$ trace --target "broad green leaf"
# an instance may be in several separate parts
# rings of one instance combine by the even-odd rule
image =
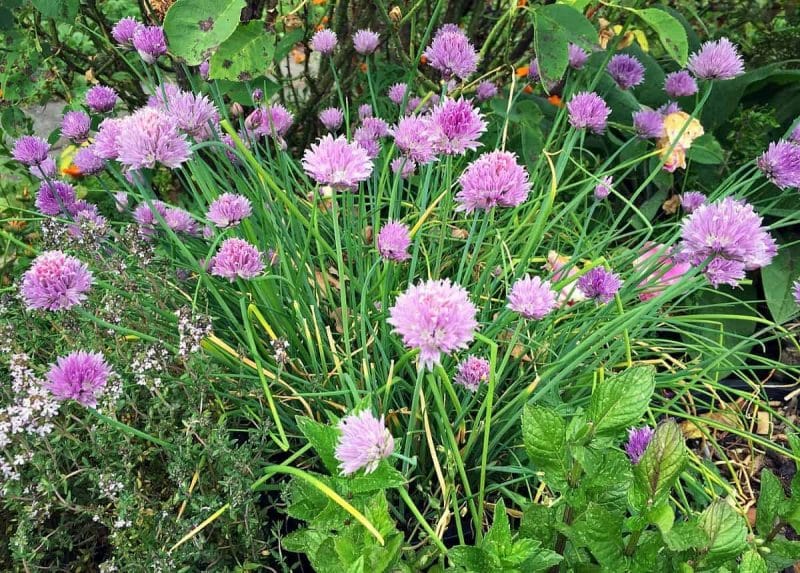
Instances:
[[[288,498],[289,502],[286,511],[292,517],[306,521],[312,521],[329,505],[330,501],[326,495],[304,480],[294,479],[289,483],[288,492]]]
[[[593,3],[594,0],[558,0],[557,4],[561,4],[569,6],[581,12],[583,12],[586,8],[588,6]]]
[[[685,29],[681,23],[674,17],[665,11],[657,8],[645,8],[647,9],[635,10],[633,12],[648,24],[657,34],[667,53],[682,66],[686,64],[688,57],[688,41]]]
[[[673,508],[668,502],[664,502],[652,507],[647,513],[648,521],[656,526],[662,534],[670,531],[674,525],[675,515]]]
[[[760,478],[761,484],[757,507],[756,518],[756,529],[760,535],[766,537],[771,531],[777,520],[780,519],[785,501],[785,496],[782,484],[769,469],[762,469]]]
[[[743,518],[724,499],[717,499],[701,514],[699,523],[708,536],[710,543],[707,553],[701,562],[703,566],[709,567],[717,566],[740,555],[747,546],[747,527]]]
[[[169,9],[164,19],[164,31],[167,38],[170,51],[191,65],[198,65],[209,56],[211,50],[224,42],[236,29],[239,23],[241,12],[245,5],[245,0],[177,0]]]
[[[652,439],[640,461],[634,466],[635,489],[640,498],[632,501],[637,507],[643,502],[647,504],[654,503],[660,503],[668,497],[670,490],[682,471],[686,460],[686,451],[683,435],[678,425],[671,420],[662,423],[657,427]]]
[[[463,568],[470,572],[474,572],[491,571],[493,567],[491,560],[487,553],[482,549],[477,547],[461,545],[450,549],[448,553],[448,557],[454,564]]]
[[[589,504],[585,512],[579,516],[574,524],[570,538],[574,545],[587,547],[599,564],[607,571],[625,571],[623,552],[624,547],[622,527],[623,519],[620,514],[613,513],[598,504]]]
[[[546,15],[540,7],[532,12],[534,28],[534,51],[538,60],[539,70],[545,84],[548,81],[556,81],[561,79],[568,65],[568,43],[567,35],[562,25]]]
[[[566,475],[565,445],[566,437],[566,426],[564,421],[558,413],[546,407],[529,405],[525,407],[522,420],[522,433],[524,444],[530,459],[538,468],[545,472],[546,477],[554,477],[559,480],[563,480]]]
[[[687,152],[687,158],[697,163],[709,165],[716,165],[721,164],[724,160],[724,151],[721,145],[712,134],[706,133],[694,141]]]
[[[493,524],[485,536],[482,547],[489,551],[501,556],[505,550],[505,546],[510,545],[512,539],[508,517],[504,501],[501,497],[496,504],[494,509]]]
[[[781,246],[773,261],[761,270],[767,305],[774,321],[780,324],[784,323],[797,313],[798,307],[793,295],[793,283],[800,275],[800,245]]]
[[[743,554],[741,560],[738,570],[739,573],[768,573],[767,564],[757,550],[751,549]]]
[[[786,568],[791,566],[800,560],[800,542],[787,540],[779,536],[772,541],[769,545],[770,552],[766,557],[771,571],[781,571]]]
[[[281,539],[281,545],[288,551],[299,553],[312,554],[316,552],[319,547],[324,541],[326,537],[325,533],[309,529],[299,529],[289,533]]]
[[[34,7],[41,13],[43,17],[56,20],[60,22],[71,23],[75,20],[79,10],[80,4],[80,0],[31,0]]]
[[[709,537],[696,521],[693,521],[675,523],[672,528],[667,532],[662,532],[662,537],[666,545],[671,551],[678,552],[682,552],[691,549],[700,549],[708,546],[709,542]]]
[[[276,43],[274,35],[265,31],[263,21],[253,21],[239,27],[219,48],[211,59],[209,75],[213,79],[222,79],[236,81],[248,81],[253,78],[266,75],[273,63],[273,59]]]
[[[594,49],[598,42],[598,32],[589,20],[580,12],[580,8],[569,6],[565,4],[550,4],[536,8],[539,12],[560,25],[567,37],[568,41],[576,44],[585,50],[590,51]]]
[[[533,557],[523,563],[522,567],[520,569],[526,573],[535,573],[549,570],[563,560],[563,557],[554,551],[540,547],[535,553]]]
[[[553,525],[555,510],[547,506],[535,503],[531,503],[523,509],[523,515],[518,535],[539,541],[546,546],[550,546],[554,541],[556,531]]]
[[[387,460],[383,460],[374,472],[367,474],[356,474],[355,477],[349,478],[347,485],[352,492],[357,494],[362,493],[367,493],[400,487],[406,483],[406,480],[402,473],[392,467]]]
[[[297,416],[297,422],[298,428],[312,446],[328,471],[333,476],[339,476],[338,462],[334,455],[335,450],[339,437],[339,430],[333,426],[317,422],[309,418]]]
[[[638,366],[608,377],[603,382],[598,384],[592,396],[586,416],[593,422],[596,434],[611,433],[636,424],[645,412],[655,387],[655,369],[651,366]]]

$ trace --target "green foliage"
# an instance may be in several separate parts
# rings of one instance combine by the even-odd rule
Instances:
[[[266,75],[271,66],[275,50],[275,35],[265,32],[263,22],[251,22],[241,26],[227,39],[220,46],[211,59],[210,76],[217,79],[240,81],[247,81],[252,78]]]
[[[169,9],[164,19],[164,30],[171,51],[191,65],[196,65],[207,59],[212,48],[216,48],[234,33],[239,23],[240,14],[245,5],[245,0],[177,0]]]
[[[632,11],[647,24],[658,36],[667,53],[682,67],[686,64],[688,57],[688,43],[687,34],[681,22],[668,12],[664,10],[656,8],[647,8],[639,10]]]

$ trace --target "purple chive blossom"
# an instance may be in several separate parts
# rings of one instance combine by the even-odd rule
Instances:
[[[641,428],[630,428],[628,434],[628,441],[625,445],[624,449],[632,464],[638,464],[645,452],[654,434],[654,430],[649,427],[643,427]]]
[[[488,381],[490,373],[490,363],[486,359],[477,357],[473,355],[470,355],[458,365],[456,374],[454,378],[454,382],[462,386],[471,392],[477,391],[481,382]]]
[[[752,270],[768,265],[777,252],[777,247],[767,228],[761,226],[762,220],[749,204],[743,201],[728,197],[720,201],[702,205],[683,220],[681,231],[681,258],[695,266],[699,266],[710,260],[704,271],[706,276],[714,287],[724,283],[736,286],[746,270]]]
[[[467,290],[456,284],[451,283],[449,279],[442,280],[430,280],[413,285],[398,297],[394,305],[390,310],[390,318],[386,321],[395,328],[393,332],[400,334],[406,347],[420,349],[419,368],[430,369],[441,361],[441,354],[449,354],[456,350],[464,348],[471,342],[478,324],[475,318],[478,310],[469,299]]]
[[[72,185],[61,181],[43,181],[40,186],[35,203],[38,210],[45,215],[56,216],[69,213],[73,210],[73,206],[77,200],[75,191]]]
[[[333,53],[338,41],[336,33],[329,29],[322,29],[315,33],[310,42],[310,46],[313,51],[317,51],[323,55],[329,55]]]
[[[341,126],[344,120],[344,115],[342,111],[335,107],[330,107],[320,111],[319,118],[323,125],[328,131],[333,132],[337,131]]]
[[[254,89],[251,95],[252,99],[254,103],[260,103],[264,98],[264,92],[261,88],[257,88],[255,89]]]
[[[419,111],[424,111],[421,109],[419,109],[422,103],[422,98],[417,96],[413,96],[408,100],[405,111],[406,115],[410,115],[415,114]]]
[[[800,124],[799,124],[794,127],[794,128],[789,137],[789,141],[796,144],[800,145]]]
[[[363,120],[373,116],[373,112],[372,107],[369,103],[363,103],[358,108],[358,113],[359,119]]]
[[[798,280],[793,283],[793,296],[795,301],[797,305],[800,305],[800,280]]]
[[[94,113],[103,113],[111,111],[116,105],[118,97],[116,91],[109,87],[101,85],[96,85],[88,90],[85,97],[85,101],[90,110]]]
[[[690,96],[696,94],[698,90],[698,86],[695,80],[688,71],[682,70],[667,74],[664,87],[667,94],[670,98],[674,98]]]
[[[143,61],[147,64],[154,64],[159,57],[167,53],[167,47],[164,32],[162,26],[141,26],[135,32],[132,39],[134,47]]]
[[[214,104],[207,96],[188,92],[181,92],[170,97],[162,110],[166,116],[173,120],[180,130],[197,141],[203,141],[211,138],[213,131],[212,125],[218,124],[219,118],[218,110]]]
[[[92,175],[103,171],[105,167],[105,160],[95,154],[94,145],[80,148],[74,157],[73,162],[82,175]]]
[[[538,58],[534,58],[529,64],[527,73],[526,74],[527,78],[534,82],[539,82],[541,78],[538,60]]]
[[[283,106],[279,104],[273,104],[267,107],[258,108],[251,113],[245,120],[245,128],[258,136],[272,136],[277,138],[281,138],[286,134],[293,123],[293,115]]]
[[[75,143],[83,143],[87,138],[91,124],[90,118],[84,111],[69,111],[62,117],[61,126],[61,135]]]
[[[248,198],[234,193],[224,193],[211,203],[206,217],[218,227],[223,228],[235,226],[239,224],[244,218],[249,217],[252,213],[252,205]]]
[[[14,143],[12,151],[12,157],[16,160],[28,166],[37,166],[44,162],[48,157],[50,146],[44,139],[36,136],[25,135],[17,139]]]
[[[717,41],[709,41],[702,44],[699,51],[692,54],[689,58],[687,67],[692,74],[699,79],[716,80],[729,80],[744,73],[744,62],[735,45],[726,38],[722,38]]]
[[[203,80],[208,81],[209,77],[210,69],[210,60],[205,60],[199,64],[198,68],[198,72]]]
[[[83,351],[75,351],[65,356],[59,357],[51,367],[46,376],[48,382],[46,386],[58,400],[74,400],[86,407],[96,407],[98,398],[103,392],[109,377],[112,373],[111,369],[106,363],[102,354]]]
[[[680,202],[682,210],[690,215],[701,206],[706,203],[707,198],[703,193],[695,191],[690,191],[680,195]]]
[[[368,117],[363,119],[362,126],[370,135],[370,137],[377,139],[388,136],[390,133],[389,125],[381,118]]]
[[[568,52],[569,66],[576,70],[582,69],[588,59],[589,54],[576,44],[570,43],[568,47]]]
[[[608,65],[607,70],[621,90],[627,90],[640,84],[644,81],[645,72],[645,68],[636,57],[625,54],[618,54],[612,57]]]
[[[681,111],[678,102],[671,101],[665,104],[664,104],[656,110],[664,117],[671,114],[676,113]]]
[[[319,184],[331,186],[335,189],[356,189],[359,183],[367,179],[372,172],[373,165],[366,150],[356,143],[350,143],[342,136],[335,139],[328,133],[305,151],[302,161],[303,166],[307,174]]]
[[[86,299],[86,293],[90,288],[93,281],[92,274],[84,263],[73,257],[58,251],[48,251],[39,255],[33,262],[30,268],[24,273],[21,285],[21,293],[27,309],[41,309],[57,311],[71,308],[79,304]]]
[[[368,55],[373,53],[378,47],[380,42],[380,35],[368,29],[357,30],[353,37],[353,44],[356,52],[363,55]]]
[[[612,111],[600,96],[593,92],[580,92],[571,98],[567,105],[570,124],[577,129],[587,129],[595,133],[600,134],[605,130],[608,118]]]
[[[644,109],[633,113],[633,126],[639,138],[644,139],[655,139],[663,137],[664,133],[664,116],[658,111],[648,109]]]
[[[132,215],[134,220],[139,227],[139,233],[145,237],[150,237],[155,234],[155,228],[161,225],[161,220],[166,218],[168,209],[168,205],[161,201],[156,200],[151,202],[145,202],[138,205],[133,211]]]
[[[459,181],[461,188],[454,199],[459,203],[457,210],[469,213],[477,209],[487,211],[497,207],[515,207],[527,199],[531,186],[527,172],[517,161],[517,157],[514,153],[503,151],[493,151],[482,155],[468,166],[461,175]]]
[[[429,65],[440,72],[445,81],[455,77],[464,80],[476,71],[478,60],[478,53],[465,34],[455,25],[444,25],[436,33],[431,43],[424,53]]]
[[[409,159],[418,164],[423,165],[432,162],[436,157],[433,140],[428,125],[428,119],[417,116],[405,116],[399,120],[397,124],[391,131],[398,149]]]
[[[363,126],[357,128],[353,134],[353,139],[356,144],[366,151],[369,159],[374,159],[379,155],[381,146],[380,147],[380,142],[371,130]]]
[[[577,287],[584,293],[587,298],[591,298],[602,303],[607,303],[611,301],[619,290],[621,286],[621,280],[617,274],[602,267],[595,267],[579,278],[577,282]]]
[[[117,43],[119,45],[126,48],[133,48],[133,36],[137,30],[142,24],[135,19],[130,17],[126,17],[118,21],[113,27],[111,33],[112,36]]]
[[[784,140],[770,143],[768,149],[757,160],[758,167],[770,182],[782,189],[791,188],[800,188],[800,145]]]
[[[401,104],[405,96],[407,89],[407,85],[404,83],[395,83],[387,90],[387,95],[392,102],[398,105]]]
[[[667,287],[678,282],[690,269],[691,265],[687,262],[680,262],[676,260],[672,249],[661,244],[647,242],[645,246],[645,251],[633,262],[634,272],[638,274],[649,270],[650,272],[638,285],[641,290],[639,297],[642,302],[655,298]]]
[[[449,98],[444,98],[430,113],[429,127],[434,143],[434,147],[437,151],[446,155],[463,155],[468,150],[476,150],[481,144],[478,140],[486,130],[487,126],[480,111],[472,105],[470,101],[460,98],[456,100]]]
[[[42,163],[37,166],[30,166],[29,171],[33,176],[39,179],[51,179],[55,177],[57,173],[57,167],[55,161],[49,155]]]
[[[158,163],[170,168],[177,168],[189,159],[192,153],[189,144],[185,138],[179,131],[175,121],[159,110],[149,107],[144,107],[124,119],[120,127],[121,136],[117,137],[118,161],[131,169],[152,168]]]
[[[613,182],[613,176],[608,175],[603,177],[596,185],[594,189],[594,197],[597,201],[601,201],[607,198],[611,192],[611,186]]]
[[[485,101],[490,99],[496,96],[498,92],[496,84],[490,81],[486,80],[481,82],[480,82],[476,88],[476,96],[479,101]]]
[[[99,126],[98,131],[94,137],[93,144],[95,155],[104,159],[116,159],[119,153],[118,146],[118,138],[121,133],[122,119],[108,118],[102,121]]]
[[[254,246],[239,238],[231,238],[225,240],[221,245],[216,255],[211,259],[210,274],[226,278],[232,283],[236,278],[249,279],[256,277],[263,271],[264,265],[262,254]]]
[[[393,221],[388,221],[381,229],[377,237],[377,245],[381,256],[386,259],[400,262],[410,258],[408,251],[411,241],[408,227],[401,223]]]
[[[527,276],[516,281],[512,286],[508,296],[508,308],[526,318],[539,320],[551,312],[557,305],[556,294],[550,282],[539,278]]]
[[[176,233],[184,233],[190,235],[196,236],[200,234],[200,230],[198,224],[187,211],[177,208],[169,208],[164,216],[165,222],[170,229]]]
[[[393,173],[398,174],[402,179],[406,179],[412,175],[416,169],[416,164],[412,159],[400,156],[393,159],[390,165]]]
[[[88,231],[92,236],[99,237],[105,235],[107,231],[107,219],[100,214],[98,208],[92,204],[87,204],[85,207],[77,211],[74,217],[76,223],[69,226],[68,230],[71,235],[78,239],[84,238],[84,230]]]
[[[129,205],[129,197],[127,193],[123,192],[114,193],[115,206],[118,212],[123,213],[128,209]]]
[[[375,471],[382,460],[387,458],[394,452],[394,439],[385,425],[383,416],[379,420],[368,409],[357,414],[347,416],[340,421],[338,426],[341,435],[333,456],[340,462],[339,467],[343,475],[348,476],[363,468],[365,475]]]

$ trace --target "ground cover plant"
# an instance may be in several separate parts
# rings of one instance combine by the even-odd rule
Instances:
[[[348,3],[279,5],[254,12],[244,2],[198,3],[180,0],[146,22],[126,16],[109,27],[105,40],[148,97],[140,103],[99,82],[68,103],[58,131],[49,140],[30,133],[24,121],[3,122],[9,189],[2,236],[9,273],[3,288],[0,424],[3,541],[0,561],[8,570],[561,571],[782,571],[800,559],[800,483],[793,466],[800,456],[792,388],[797,378],[798,256],[796,194],[800,185],[800,131],[791,108],[744,105],[757,90],[793,89],[796,73],[780,62],[749,70],[732,38],[703,37],[676,11],[648,5],[495,3],[488,11],[446,9],[444,2],[380,8],[371,29],[348,25]],[[301,57],[308,84],[281,70],[281,61]],[[753,134],[737,147],[725,148],[736,131]]]

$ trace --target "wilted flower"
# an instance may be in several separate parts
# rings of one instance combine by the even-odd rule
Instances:
[[[744,73],[744,62],[735,45],[731,43],[728,39],[723,37],[717,41],[709,41],[702,44],[699,51],[692,54],[689,58],[687,67],[697,78],[713,80],[729,80]]]
[[[549,281],[534,277],[527,276],[518,280],[512,285],[508,298],[508,308],[520,314],[526,318],[539,320],[548,314],[557,306],[556,295]]]
[[[17,139],[14,143],[12,151],[12,157],[16,160],[28,166],[37,166],[44,162],[48,157],[50,146],[44,139],[36,136],[25,135]]]
[[[468,391],[475,392],[479,387],[481,382],[488,381],[490,373],[490,363],[486,359],[477,357],[473,355],[469,355],[466,359],[461,362],[457,367],[457,372],[454,378],[454,383],[464,386]]]
[[[636,57],[626,54],[617,54],[612,57],[608,65],[607,70],[614,80],[619,88],[623,90],[629,89],[640,84],[644,81],[645,69],[641,62]]]
[[[393,173],[397,174],[398,172],[402,179],[406,179],[414,173],[416,169],[416,164],[412,159],[400,156],[393,159],[390,165]]]
[[[664,169],[671,172],[678,168],[686,169],[686,152],[692,146],[693,141],[704,134],[704,129],[697,119],[684,112],[679,111],[666,116],[663,121],[664,131],[662,137],[658,140],[657,144],[661,151],[661,157],[665,158]]]
[[[189,159],[191,155],[191,149],[184,136],[178,131],[176,123],[162,112],[154,108],[145,107],[124,118],[120,127],[121,136],[117,136],[118,161],[132,169],[152,168],[158,163],[170,168],[177,168]]]
[[[595,133],[600,134],[605,130],[607,120],[612,111],[600,96],[593,92],[580,92],[574,96],[567,104],[570,124],[577,129],[588,129]]]
[[[483,80],[485,81],[480,82],[476,88],[476,96],[479,101],[485,101],[490,99],[497,95],[498,91],[496,84],[488,80]]]
[[[784,140],[776,142],[771,142],[767,150],[761,155],[757,161],[758,168],[762,171],[769,181],[782,189],[789,188],[800,188],[800,145]]]
[[[143,25],[136,29],[132,39],[133,45],[136,50],[143,61],[148,64],[153,64],[162,55],[166,54],[167,48],[164,32],[161,26],[145,26]]]
[[[434,365],[439,364],[442,353],[449,354],[456,350],[466,347],[473,338],[477,323],[476,319],[477,309],[470,301],[466,289],[456,284],[452,284],[448,278],[443,280],[430,280],[411,286],[397,298],[395,304],[390,310],[390,317],[386,322],[395,327],[394,332],[400,334],[406,347],[420,349],[419,366],[423,369],[432,369]]]
[[[108,86],[96,85],[88,90],[85,97],[85,101],[90,110],[95,113],[104,113],[112,110],[116,105],[118,97],[116,91]]]
[[[237,278],[248,279],[256,277],[263,271],[264,263],[261,254],[256,247],[239,238],[229,238],[222,243],[216,255],[210,260],[210,274],[226,278],[232,282]]]
[[[79,170],[81,175],[91,175],[101,172],[105,167],[105,160],[97,156],[94,150],[94,145],[89,146],[80,148],[75,155],[73,159],[73,163]]]
[[[611,301],[619,290],[621,286],[621,281],[617,274],[602,267],[594,267],[578,279],[577,285],[585,295],[587,297],[603,303],[607,303]]]
[[[568,61],[570,67],[576,70],[580,70],[585,64],[588,59],[589,54],[576,44],[570,43],[568,46]]]
[[[329,55],[333,53],[338,41],[336,33],[329,29],[322,29],[315,33],[310,42],[310,46],[312,50],[319,52],[324,55]]]
[[[93,139],[94,154],[106,160],[116,159],[119,153],[117,142],[121,132],[122,119],[106,118],[100,124],[97,132]]]
[[[359,182],[366,180],[372,172],[373,165],[366,151],[358,144],[350,143],[342,136],[335,139],[329,134],[320,139],[305,151],[302,161],[306,173],[321,185],[328,185],[336,189],[355,189]]]
[[[367,29],[357,30],[353,37],[353,44],[356,52],[363,55],[371,54],[378,48],[380,41],[380,37],[377,33]]]
[[[89,134],[91,121],[89,116],[84,111],[69,111],[62,117],[61,126],[61,136],[68,139],[76,143],[80,143],[86,140]]]
[[[321,111],[319,115],[319,119],[328,131],[334,132],[340,128],[344,120],[344,115],[342,111],[335,107],[330,107]]]
[[[406,157],[416,163],[423,165],[432,161],[436,158],[433,140],[428,125],[428,119],[416,116],[405,116],[399,120],[397,125],[390,131],[395,140],[395,144]]]
[[[119,20],[113,27],[111,33],[115,41],[121,46],[128,48],[133,48],[133,37],[136,31],[142,24],[135,19],[130,17],[126,17]]]
[[[457,99],[445,98],[430,112],[429,128],[436,150],[447,155],[463,155],[468,150],[476,150],[481,144],[478,140],[486,130],[487,126],[480,111],[472,106],[471,102],[462,98]]]
[[[431,43],[424,53],[429,65],[440,72],[445,80],[455,77],[462,79],[466,79],[477,70],[478,53],[465,34],[456,25],[444,25],[436,33]]]
[[[640,272],[655,267],[653,271],[639,283],[638,287],[643,290],[638,297],[644,302],[656,297],[667,287],[675,283],[690,270],[691,266],[688,262],[678,262],[672,253],[672,249],[656,243],[647,243],[645,246],[646,250],[633,262],[635,272]]]
[[[594,196],[596,200],[601,201],[607,198],[611,191],[611,187],[610,187],[613,182],[613,176],[608,175],[603,177],[596,185],[594,189]]]
[[[570,261],[570,257],[562,255],[552,250],[548,252],[546,262],[543,266],[544,269],[552,273],[551,280],[554,284],[577,275],[579,271],[575,266],[567,266]],[[574,281],[563,286],[557,294],[556,299],[558,306],[566,305],[571,306],[587,298]]]
[[[383,226],[378,234],[377,239],[378,250],[383,258],[396,261],[404,261],[411,257],[408,252],[411,241],[408,227],[404,224],[393,221],[389,221]]]
[[[404,83],[396,83],[388,88],[387,95],[392,102],[400,106],[404,98],[407,90],[407,85]]]
[[[638,136],[643,139],[655,139],[663,137],[664,133],[664,116],[658,111],[648,109],[644,109],[633,113],[633,126]]]
[[[22,296],[28,309],[62,310],[71,308],[86,299],[86,294],[93,282],[92,274],[86,265],[79,260],[60,251],[47,251],[37,256],[30,268],[24,273],[21,288]]]
[[[683,70],[667,74],[665,81],[665,91],[669,97],[673,98],[690,96],[697,93],[698,87],[696,82],[689,72]]]
[[[687,213],[693,213],[698,208],[706,202],[707,198],[703,193],[695,191],[690,191],[680,195],[680,200],[681,208]]]
[[[57,399],[62,400],[72,399],[84,406],[93,407],[97,406],[97,399],[102,393],[112,372],[100,353],[92,353],[84,351],[75,351],[65,356],[59,357],[47,373],[47,387]]]
[[[247,197],[238,194],[230,193],[224,193],[212,202],[207,213],[206,217],[218,227],[224,228],[238,225],[243,219],[251,215],[252,211],[252,207],[251,203]]]
[[[358,108],[358,113],[359,119],[363,120],[364,119],[373,116],[373,112],[372,107],[369,103],[363,103]]]
[[[38,210],[45,215],[56,216],[71,213],[77,198],[73,186],[65,182],[59,181],[43,181],[40,185],[35,204]]]
[[[630,460],[634,464],[638,464],[645,452],[654,434],[654,430],[649,427],[643,427],[641,428],[630,428],[628,434],[629,439],[625,446],[625,450]]]
[[[482,155],[468,166],[459,178],[461,189],[454,198],[459,204],[456,210],[463,210],[469,213],[477,209],[487,211],[495,207],[515,207],[527,199],[531,187],[526,170],[517,163],[517,158],[514,153],[496,150]]]
[[[777,246],[766,228],[761,225],[762,219],[747,202],[727,197],[717,202],[704,204],[683,220],[681,231],[681,257],[696,267],[710,260],[705,269],[706,276],[715,287],[723,283],[736,286],[746,270],[752,270],[768,265],[777,252]]]
[[[394,452],[394,440],[389,431],[385,426],[383,417],[378,419],[367,409],[358,414],[347,416],[340,421],[338,427],[341,432],[341,436],[335,450],[334,456],[340,462],[339,466],[343,475],[348,476],[363,468],[366,475],[376,470],[381,460],[389,457]]]

